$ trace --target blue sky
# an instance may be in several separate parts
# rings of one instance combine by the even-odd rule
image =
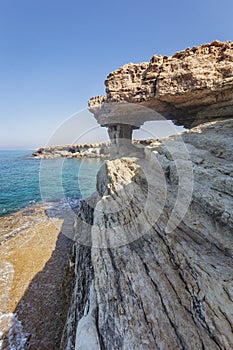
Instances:
[[[184,1],[120,0],[116,2],[105,1],[49,0],[0,0],[0,148],[32,148],[44,145],[57,128],[73,114],[86,108],[88,99],[93,96],[104,93],[104,81],[109,72],[128,62],[148,61],[154,53],[170,55],[180,50],[217,39],[222,41],[233,40],[233,0],[208,0]],[[80,129],[84,130],[96,125],[86,113],[80,113]],[[77,125],[77,136],[80,131]]]

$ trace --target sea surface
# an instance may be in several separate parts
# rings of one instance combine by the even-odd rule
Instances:
[[[99,159],[68,159],[64,158],[50,159],[37,159],[30,157],[32,151],[0,151],[0,217],[14,212],[37,202],[44,201],[53,201],[57,200],[71,202],[88,196],[95,192],[96,180],[96,175],[103,161]]]
[[[27,339],[42,341],[40,337],[47,332],[43,327],[52,328],[46,324],[50,321],[50,316],[45,317],[47,323],[42,322],[39,329],[38,322],[41,308],[44,310],[50,307],[52,311],[48,311],[48,315],[55,315],[56,304],[53,300],[59,300],[59,296],[54,297],[54,292],[61,289],[56,287],[61,285],[63,277],[61,258],[67,259],[69,246],[59,243],[61,239],[65,240],[65,235],[69,236],[72,232],[74,211],[80,199],[91,195],[96,189],[96,175],[104,160],[97,159],[68,159],[64,158],[50,159],[35,159],[30,156],[33,151],[0,151],[0,349],[19,350],[24,350]],[[38,283],[40,276],[43,276]],[[60,231],[64,235],[59,235]],[[51,317],[51,322],[55,324]]]

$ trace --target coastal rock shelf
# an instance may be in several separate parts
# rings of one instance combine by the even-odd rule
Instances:
[[[36,158],[42,159],[55,158],[63,157],[70,158],[108,158],[110,151],[110,142],[104,143],[82,144],[76,144],[56,146],[51,146],[40,148],[34,152],[33,152],[32,156]]]
[[[233,212],[233,118],[222,121],[216,121],[204,124],[184,133],[151,144],[145,150],[146,159],[127,157],[106,161],[97,175],[97,193],[90,198],[81,201],[75,225],[75,241],[71,257],[74,280],[67,277],[66,283],[74,284],[70,307],[60,349],[91,350],[133,349],[142,350],[168,349],[197,350],[229,350],[233,348]]]
[[[109,158],[110,156],[111,145],[110,141],[105,143],[81,144],[68,145],[52,146],[44,147],[39,149],[32,153],[32,157],[40,159],[63,158]],[[152,138],[147,140],[133,140],[133,145],[139,148],[142,148],[147,145],[154,141]]]
[[[136,64],[127,64],[109,74],[105,82],[106,88],[106,95],[94,97],[89,100],[89,109],[94,115],[99,124],[108,128],[109,136],[112,143],[112,151],[111,155],[113,159],[117,155],[127,155],[127,150],[130,146],[133,130],[137,129],[147,121],[168,119],[173,121],[176,125],[180,125],[188,129],[206,122],[233,116],[233,45],[232,41],[224,42],[214,41],[211,43],[193,47],[177,53],[171,57],[158,55],[154,55],[150,61]]]
[[[66,280],[66,285],[73,285],[70,306],[59,350],[175,350],[233,350],[233,137],[233,43],[215,41],[210,44],[206,44],[179,52],[171,57],[154,56],[149,63],[128,64],[109,74],[106,83],[106,95],[93,98],[89,101],[89,108],[100,125],[107,126],[111,143],[111,156],[99,170],[97,177],[96,194],[80,202],[78,214],[74,226],[74,242],[70,259],[72,266]],[[163,140],[150,141],[138,154],[131,142],[133,129],[137,129],[147,120],[160,120],[166,118],[190,130]]]
[[[106,95],[94,97],[89,100],[89,110],[93,113],[99,124],[107,126],[120,123],[125,104],[133,104],[137,105],[138,113],[132,107],[134,115],[130,119],[128,124],[127,119],[122,123],[138,127],[148,120],[168,119],[173,121],[176,125],[183,125],[186,129],[214,119],[229,117],[233,115],[233,98],[232,94],[233,84],[233,42],[224,42],[215,41],[210,44],[201,45],[178,52],[171,57],[158,55],[154,55],[149,63],[127,64],[109,74],[105,82],[106,88]],[[143,109],[138,107],[148,107],[156,113],[148,113],[143,113]],[[129,107],[127,107],[125,114],[127,115]]]

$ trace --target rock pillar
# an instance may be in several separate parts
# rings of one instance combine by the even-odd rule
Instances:
[[[121,156],[130,156],[130,153],[133,149],[135,152],[135,148],[132,144],[132,136],[133,130],[137,128],[136,127],[128,124],[115,124],[111,125],[108,125],[108,132],[111,142],[111,158],[113,158]]]

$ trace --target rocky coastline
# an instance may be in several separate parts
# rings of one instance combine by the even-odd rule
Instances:
[[[92,197],[80,202],[78,214],[74,226],[74,241],[71,258],[73,262],[73,279],[67,278],[66,283],[73,283],[70,305],[60,347],[61,350],[113,350],[152,350],[157,349],[204,350],[229,350],[233,348],[233,250],[233,103],[233,42],[222,43],[214,42],[180,52],[171,57],[154,56],[149,63],[127,65],[114,72],[110,73],[106,81],[106,96],[92,98],[88,105],[99,123],[107,127],[112,144],[111,158],[104,163],[97,176],[97,192]],[[188,132],[149,144],[137,157],[131,141],[132,131],[147,120],[154,120],[154,114],[144,113],[142,109],[128,108],[128,103],[155,111],[158,118],[163,117],[188,128]]]
[[[189,129],[199,124],[223,118],[231,117],[233,112],[233,100],[232,96],[233,80],[233,41],[221,42],[216,40],[210,43],[192,47],[177,53],[170,57],[158,55],[154,55],[149,62],[135,64],[129,63],[110,73],[105,81],[106,95],[91,98],[88,103],[89,109],[94,115],[98,123],[105,126],[127,122],[126,115],[132,126],[138,127],[148,120],[171,119],[177,125],[181,125]],[[132,110],[133,116],[129,119],[129,108],[123,109],[131,104],[137,106],[137,110]],[[155,112],[150,114],[146,107]]]
[[[71,258],[74,262],[73,270],[74,279],[67,281],[74,284],[69,310],[60,348],[82,350],[90,348],[94,350],[124,349],[129,350],[179,349],[186,350],[218,349],[230,350],[233,346],[233,316],[232,312],[233,298],[233,211],[233,119],[206,123],[194,128],[180,136],[173,136],[164,141],[153,143],[145,148],[145,159],[126,157],[106,161],[97,177],[97,194],[81,202],[74,227],[75,237]]]
[[[105,159],[110,157],[111,142],[106,142],[104,143],[98,143],[76,144],[67,145],[49,146],[40,148],[32,153],[33,158],[41,159],[64,158],[76,158],[80,159],[85,158],[100,158]],[[155,141],[156,140],[150,139],[144,140],[133,140],[133,144],[137,147],[141,148]]]
[[[50,146],[40,148],[32,153],[32,157],[40,159],[45,159],[65,157],[66,158],[108,158],[110,151],[110,142],[105,142],[103,143],[95,143],[77,144]]]
[[[111,144],[107,143],[103,147],[106,151],[101,152],[102,146],[90,144],[81,147],[72,145],[43,148],[32,154],[36,158],[108,156],[97,174],[96,191],[91,197],[82,199],[64,231],[73,240],[60,244],[57,230],[53,229],[48,221],[47,231],[39,227],[45,237],[47,232],[52,232],[51,245],[46,245],[46,239],[38,244],[51,256],[40,275],[45,282],[48,301],[43,300],[43,293],[39,294],[39,304],[35,298],[41,281],[36,279],[29,290],[29,299],[38,318],[31,320],[35,333],[25,333],[24,349],[91,350],[229,350],[233,348],[233,136],[233,42],[214,42],[182,51],[170,57],[154,55],[149,63],[128,64],[109,74],[106,81],[106,95],[92,98],[89,102],[89,108],[100,125],[107,126]],[[140,127],[146,120],[171,119],[176,125],[183,125],[189,130],[162,140],[132,141],[132,131]],[[24,299],[15,301],[16,311],[25,316],[21,326],[30,328],[30,315],[24,314],[24,306],[30,312],[30,306]],[[57,221],[59,231],[69,217],[64,208],[61,216],[52,210],[49,215]],[[50,277],[57,273],[59,278],[50,282]],[[62,260],[62,271],[58,268]],[[53,303],[53,290],[56,299]],[[70,247],[69,253],[64,247]]]

